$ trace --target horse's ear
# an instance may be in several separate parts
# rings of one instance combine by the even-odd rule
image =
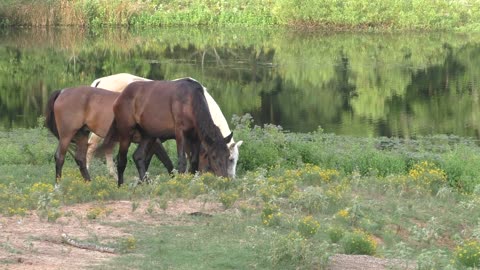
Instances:
[[[227,144],[232,140],[233,136],[233,132],[231,132],[229,136],[228,134],[228,136],[224,138],[225,143],[227,143]]]

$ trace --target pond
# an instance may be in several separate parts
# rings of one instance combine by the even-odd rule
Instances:
[[[479,138],[480,134],[480,42],[477,36],[446,33],[334,33],[276,28],[173,28],[133,29],[117,28],[92,31],[79,28],[6,29],[0,30],[0,130],[36,126],[50,93],[57,89],[91,83],[96,78],[122,72],[158,80],[193,77],[206,86],[219,104],[228,121],[235,115],[251,114],[256,125],[275,124],[294,132],[312,132],[320,127],[327,133],[368,137],[387,136],[408,138],[421,135],[446,134]]]

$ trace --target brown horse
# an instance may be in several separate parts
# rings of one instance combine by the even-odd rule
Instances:
[[[194,80],[188,78],[174,81],[139,81],[129,84],[114,103],[113,109],[115,118],[112,127],[103,144],[108,145],[117,138],[120,143],[117,162],[118,176],[118,185],[123,184],[123,175],[127,161],[126,155],[134,132],[140,132],[142,139],[138,148],[139,156],[144,159],[135,160],[141,180],[145,173],[145,158],[149,147],[157,138],[163,141],[175,138],[177,145],[178,167],[179,172],[185,173],[187,166],[186,156],[188,155],[190,160],[190,172],[198,171],[198,165],[200,146],[204,147],[207,153],[208,161],[213,172],[217,175],[227,177],[227,163],[230,153],[225,141],[231,141],[231,136],[224,139],[219,129],[214,123],[210,114],[202,85]]]
[[[76,143],[76,152],[74,157],[77,164],[84,179],[90,181],[90,176],[86,167],[86,156],[88,144],[88,137],[91,131],[100,137],[105,137],[113,121],[113,112],[112,107],[119,94],[108,90],[86,86],[80,86],[56,91],[52,93],[47,103],[45,114],[46,119],[45,126],[58,138],[59,142],[55,156],[56,168],[56,183],[61,178],[65,155],[71,142]],[[151,149],[151,155],[155,154],[164,164],[169,172],[173,171],[173,166],[165,150],[161,144],[154,142]],[[106,147],[103,151],[112,153],[113,147],[113,143],[111,147]],[[136,150],[134,157],[139,155]]]
[[[126,73],[120,73],[104,77],[94,80],[91,86],[105,89],[116,92],[121,92],[131,83],[137,81],[152,81],[149,79]],[[214,122],[219,128],[223,136],[226,137],[230,136],[232,132],[229,127],[228,123],[219,106],[209,93],[206,88],[202,86],[204,89],[204,93],[209,109],[211,115]],[[233,138],[227,144],[230,151],[230,156],[228,166],[229,177],[235,178],[236,168],[239,156],[239,147],[242,145],[243,141],[235,142]],[[89,160],[91,160],[101,140],[102,139],[94,134],[91,134],[87,153],[87,167],[88,169]],[[209,166],[206,156],[202,147],[199,162],[199,170],[204,171],[208,170]],[[116,176],[116,169],[114,169],[114,165],[112,155],[106,152],[106,157],[107,165],[111,174]],[[147,168],[148,166],[148,158],[147,160]]]

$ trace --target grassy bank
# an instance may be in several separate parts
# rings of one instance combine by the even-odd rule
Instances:
[[[419,269],[460,269],[480,264],[479,206],[480,160],[479,147],[469,139],[445,136],[437,136],[407,140],[384,138],[363,138],[336,136],[319,131],[307,134],[288,133],[275,126],[258,127],[253,125],[250,116],[234,118],[235,137],[245,141],[240,150],[239,173],[237,180],[220,179],[210,174],[168,176],[156,160],[150,172],[151,184],[137,186],[134,181],[136,173],[131,159],[128,167],[126,184],[119,190],[99,159],[92,166],[93,182],[83,183],[73,160],[66,160],[64,178],[57,190],[53,189],[54,169],[53,154],[57,141],[45,129],[41,128],[4,132],[0,134],[2,149],[0,153],[0,212],[2,216],[14,215],[21,216],[34,209],[49,222],[54,222],[63,215],[62,206],[85,202],[98,202],[98,206],[87,211],[87,218],[96,219],[108,212],[103,203],[118,199],[131,201],[133,213],[141,200],[149,201],[148,213],[152,215],[169,206],[168,202],[177,199],[194,199],[221,203],[226,210],[212,219],[190,218],[184,223],[147,226],[140,223],[128,224],[116,224],[133,235],[136,244],[123,255],[110,262],[110,268],[125,268],[148,269],[155,265],[169,265],[177,269],[187,269],[194,265],[200,269],[251,268],[268,269],[272,264],[281,269],[316,268],[325,266],[329,256],[338,253],[373,255],[379,257],[404,259],[415,262]],[[167,143],[167,149],[174,158],[174,143]]]
[[[362,29],[445,30],[478,30],[480,26],[480,4],[475,0],[458,1],[444,0],[440,1],[428,0],[400,1],[391,0],[383,1],[365,1],[349,0],[345,1],[319,0],[296,1],[284,0],[211,1],[189,0],[154,1],[122,0],[111,1],[101,0],[82,0],[66,1],[62,0],[42,1],[23,0],[19,1],[7,0],[0,4],[0,24],[7,25],[42,26],[64,25],[109,26],[127,25],[132,26],[191,25],[220,25],[235,24],[258,25],[287,25],[317,27],[332,29]]]

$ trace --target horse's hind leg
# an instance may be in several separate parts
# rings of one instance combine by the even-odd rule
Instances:
[[[115,164],[113,160],[113,151],[114,145],[111,146],[113,147],[109,147],[105,149],[105,154],[107,167],[109,171],[110,175],[115,176],[113,177],[117,178],[117,172],[115,168]]]
[[[128,149],[130,145],[130,140],[127,136],[126,140],[124,137],[124,139],[120,138],[119,149],[118,153],[117,160],[118,184],[118,188],[119,187],[123,184],[124,180],[123,176],[127,163],[127,159]]]
[[[99,144],[102,139],[102,138],[92,133],[88,141],[88,148],[86,157],[87,163],[86,162],[87,169],[89,169],[89,165],[91,161],[93,158],[94,154],[97,149]],[[109,147],[105,149],[105,152],[106,164],[110,174],[116,178],[117,178],[117,175],[114,162],[113,161],[113,147],[111,148]]]
[[[58,183],[62,176],[62,169],[64,164],[65,158],[66,153],[71,140],[71,137],[67,137],[63,138],[62,137],[59,139],[59,143],[55,154],[55,158],[56,178],[56,184]]]
[[[86,156],[88,148],[88,132],[82,132],[76,136],[76,143],[77,147],[75,155],[75,160],[85,181],[90,181],[90,176],[87,169],[86,164],[87,164],[86,160]]]
[[[86,158],[86,165],[88,170],[89,166],[89,165],[92,159],[93,159],[93,155],[96,150],[101,139],[100,137],[92,133],[88,141],[88,148]]]
[[[146,170],[147,151],[153,143],[155,139],[147,138],[143,138],[139,144],[133,155],[134,160],[139,174],[140,180],[143,182],[145,179]]]

